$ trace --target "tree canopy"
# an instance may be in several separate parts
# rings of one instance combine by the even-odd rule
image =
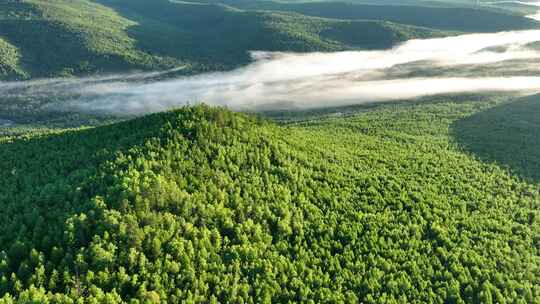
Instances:
[[[333,117],[278,125],[261,118],[203,106],[190,107],[101,127],[4,138],[0,141],[0,207],[0,303],[268,303],[273,302],[340,303],[534,303],[540,299],[540,258],[539,183],[525,180],[494,163],[484,163],[458,147],[451,134],[450,124],[494,105],[479,102],[449,103],[387,105],[347,117]]]

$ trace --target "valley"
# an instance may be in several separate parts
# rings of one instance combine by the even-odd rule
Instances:
[[[530,4],[440,0],[374,1],[369,0],[337,1],[152,0],[6,0],[0,4],[0,219],[0,304],[130,303],[535,303],[540,301],[540,31]]]

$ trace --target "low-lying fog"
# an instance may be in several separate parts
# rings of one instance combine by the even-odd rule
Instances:
[[[13,123],[12,121],[3,119],[0,119],[0,128],[7,127],[11,126]]]
[[[223,105],[236,110],[282,110],[351,105],[372,102],[408,99],[437,94],[487,92],[520,92],[524,94],[540,93],[540,30],[523,31],[488,34],[473,34],[444,38],[409,41],[391,50],[377,51],[354,51],[331,53],[312,53],[308,54],[253,52],[254,62],[248,66],[227,72],[211,73],[149,83],[148,79],[157,73],[145,74],[115,75],[104,77],[59,79],[0,83],[0,96],[50,96],[65,97],[69,100],[49,106],[56,109],[114,114],[140,114],[164,110],[190,103],[202,102],[213,105]]]

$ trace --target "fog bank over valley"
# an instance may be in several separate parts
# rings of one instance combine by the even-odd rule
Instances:
[[[212,105],[225,106],[235,110],[259,111],[266,110],[308,109],[407,99],[439,94],[489,92],[517,92],[528,94],[540,93],[540,77],[536,76],[540,70],[540,30],[529,30],[486,34],[470,34],[444,38],[411,40],[393,49],[380,51],[354,51],[327,53],[276,53],[260,51],[252,51],[253,63],[232,71],[212,73],[155,81],[171,71],[82,78],[53,79],[19,82],[0,82],[0,92],[2,96],[18,98],[52,98],[56,101],[45,106],[49,109],[120,115],[137,115],[166,110],[184,105],[202,102]]]

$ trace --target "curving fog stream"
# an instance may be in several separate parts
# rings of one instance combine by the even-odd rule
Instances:
[[[251,53],[255,61],[247,66],[228,72],[210,73],[161,81],[147,81],[157,73],[120,75],[85,78],[55,79],[21,82],[0,83],[0,95],[15,97],[41,97],[54,96],[66,100],[47,106],[52,109],[88,112],[99,112],[118,115],[147,113],[165,110],[190,103],[203,102],[213,105],[222,105],[238,110],[279,110],[313,108],[350,105],[372,102],[408,99],[438,94],[496,92],[518,92],[524,95],[540,93],[540,30],[528,30],[483,34],[470,34],[451,37],[408,41],[390,50],[374,51],[353,51],[329,53],[273,53],[260,51]],[[540,2],[531,3],[540,6]]]

